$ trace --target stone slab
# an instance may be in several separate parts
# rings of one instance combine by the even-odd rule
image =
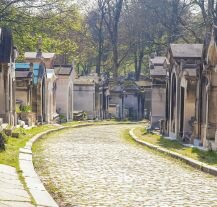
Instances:
[[[11,182],[5,181],[2,179],[0,181],[1,185],[0,186],[0,191],[7,189],[21,189],[23,187],[21,183],[17,182],[15,181],[17,180],[12,180]]]
[[[31,194],[35,201],[37,206],[39,206],[44,207],[42,206],[51,207],[58,207],[57,203],[54,200],[51,196],[46,190],[40,179],[35,171],[32,160],[32,152],[31,148],[34,142],[43,136],[52,132],[58,131],[65,128],[66,127],[59,127],[61,128],[49,130],[45,132],[40,133],[35,136],[29,141],[27,143],[25,147],[21,149],[20,150],[19,159],[20,169],[22,170],[25,181],[28,188]]]
[[[32,157],[31,154],[21,153],[19,153],[19,159],[21,160],[32,161]]]
[[[31,150],[32,147],[32,143],[29,143],[25,145],[27,146],[23,147],[28,150]]]
[[[0,174],[4,173],[13,175],[16,174],[16,169],[12,167],[5,165],[0,164]]]
[[[32,161],[25,160],[21,160],[21,158],[19,161],[20,165],[20,169],[22,170],[24,177],[38,177],[35,171],[33,166]]]
[[[31,200],[29,195],[24,188],[24,187],[20,180],[19,179],[16,169],[12,167],[5,165],[0,165],[0,176],[1,174],[0,181],[0,207],[11,207],[9,206],[16,207],[32,207]]]
[[[8,201],[0,201],[0,207],[34,207],[34,205],[33,205],[28,202],[22,202]]]
[[[37,189],[42,191],[46,191],[45,187],[44,186],[41,182],[39,177],[37,178],[38,177],[31,178],[33,177],[26,177],[26,182],[30,190],[31,189]]]
[[[10,189],[6,188],[8,189],[1,189],[0,196],[0,200],[4,200],[17,201],[24,201],[29,202],[30,200],[28,193],[23,189]]]
[[[30,189],[30,192],[34,198],[37,204],[37,205],[41,206],[54,207],[58,207],[58,205],[56,203],[47,191],[43,191],[36,189]]]
[[[26,148],[22,148],[18,151],[20,151],[20,153],[32,154],[32,153],[31,149]]]

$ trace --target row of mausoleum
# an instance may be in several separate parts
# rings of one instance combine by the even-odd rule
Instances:
[[[74,71],[73,64],[67,65],[62,64],[56,65],[56,57],[55,53],[42,52],[41,48],[40,39],[36,52],[25,52],[24,57],[24,61],[20,63],[16,63],[16,59],[18,55],[17,49],[13,45],[13,41],[11,31],[1,27],[0,32],[0,123],[2,127],[9,125],[13,126],[18,125],[20,121],[24,121],[26,125],[31,126],[37,124],[50,123],[54,123],[62,117],[67,121],[72,120],[73,118],[73,85]]]
[[[136,121],[145,118],[149,118],[151,106],[151,83],[150,79],[145,77],[137,81],[129,75],[124,77],[120,77],[116,80],[112,80],[106,72],[99,75],[95,73],[90,73],[86,75],[75,74],[74,64],[68,64],[61,62],[61,58],[54,53],[43,52],[41,47],[42,43],[41,37],[38,41],[36,51],[25,52],[24,57],[22,62],[16,61],[18,54],[17,50],[13,45],[13,40],[11,32],[3,27],[0,31],[0,62],[1,66],[0,71],[0,123],[3,128],[9,125],[14,126],[21,123],[30,126],[37,124],[50,123],[55,123],[60,121],[81,120],[86,119],[95,120],[110,119],[127,120],[127,119]]]
[[[151,83],[150,79],[146,79],[138,81],[132,80],[127,77],[121,77],[116,80],[111,79],[105,74],[101,74],[100,77],[94,73],[86,76],[80,76],[74,80],[74,109],[76,113],[82,110],[86,112],[88,119],[106,119],[129,120],[136,121],[141,120],[145,118],[149,119],[151,104]]]
[[[150,74],[152,81],[152,96],[151,119],[151,125],[152,129],[160,129],[162,134],[171,138],[178,139],[186,143],[201,147],[217,150],[217,69],[217,50],[214,31],[206,40],[204,44],[171,44],[165,57],[160,57],[153,55],[150,59]]]

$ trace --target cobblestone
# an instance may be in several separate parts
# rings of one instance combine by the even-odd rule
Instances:
[[[81,207],[85,206],[102,207],[139,207],[143,206],[148,207],[166,206],[170,207],[183,206],[217,207],[217,179],[199,171],[192,169],[172,160],[143,149],[125,141],[120,135],[121,131],[126,129],[134,127],[124,125],[120,126],[104,126],[88,127],[69,130],[47,139],[43,143],[44,149],[42,154],[35,155],[35,161],[39,162],[41,158],[47,162],[42,162],[44,167],[39,169],[39,173],[42,179],[46,184],[50,179],[63,196],[61,206]],[[48,173],[43,173],[45,168]]]

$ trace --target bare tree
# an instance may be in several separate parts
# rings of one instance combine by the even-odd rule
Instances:
[[[88,25],[92,35],[92,38],[95,43],[97,48],[96,67],[96,72],[99,76],[101,72],[102,61],[104,52],[105,31],[104,19],[105,15],[105,7],[106,1],[104,0],[98,0],[97,3],[97,7],[91,11],[89,13],[87,19]]]
[[[113,77],[116,78],[118,77],[118,71],[120,64],[121,61],[123,61],[119,59],[118,45],[119,31],[119,26],[120,20],[123,4],[123,0],[107,0],[105,1],[104,14],[104,20],[105,24],[106,24],[110,39],[112,48],[112,52],[113,68],[112,66],[113,72]]]

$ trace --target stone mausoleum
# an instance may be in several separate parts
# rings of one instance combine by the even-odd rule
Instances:
[[[16,109],[15,90],[15,61],[18,54],[16,48],[14,48],[13,44],[13,40],[11,31],[5,28],[0,28],[0,118],[0,122],[6,123],[12,125],[12,126],[16,125]]]
[[[167,64],[167,101],[166,116],[166,126],[167,134],[171,137],[180,139],[186,142],[194,143],[198,137],[195,134],[194,129],[197,117],[198,109],[197,107],[199,99],[198,100],[199,95],[197,90],[198,84],[198,79],[197,74],[200,69],[201,65],[201,60],[203,48],[203,44],[171,44],[167,54],[168,63]]]
[[[74,71],[74,66],[73,64],[71,65],[56,65],[54,66],[56,77],[57,75],[56,86],[56,105],[57,113],[63,116],[66,120],[67,121],[73,120],[73,91]]]
[[[166,70],[164,66],[165,61],[166,57],[153,56],[150,60],[149,66],[150,70],[150,76],[152,81],[151,96],[152,100],[151,109],[151,128],[159,128],[160,126],[160,121],[165,119],[166,115],[165,111],[166,105]]]

